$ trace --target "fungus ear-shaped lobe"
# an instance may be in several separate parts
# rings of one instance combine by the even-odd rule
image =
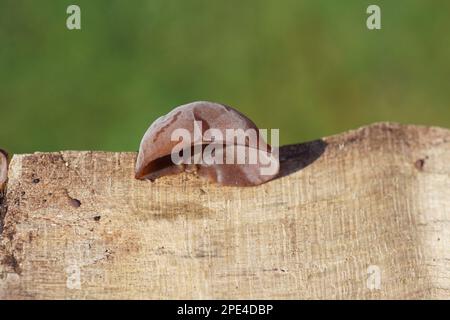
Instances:
[[[202,177],[207,178],[208,180],[216,182],[221,185],[228,186],[254,186],[262,184],[271,180],[277,176],[279,171],[279,161],[269,152],[256,150],[249,147],[245,147],[247,156],[251,152],[259,152],[259,156],[263,163],[268,165],[264,167],[267,169],[271,166],[271,170],[265,174],[261,172],[262,167],[260,163],[251,164],[247,157],[244,164],[235,163],[233,164],[220,164],[206,165],[204,164],[197,167],[197,174]],[[226,146],[224,152],[226,153],[231,146]],[[226,162],[226,157],[224,157],[224,158]]]
[[[0,149],[0,191],[2,191],[3,190],[7,180],[8,175],[8,155],[5,150]]]
[[[221,143],[225,145],[236,144],[235,137],[227,138],[226,129],[240,129],[246,131],[252,128],[256,134],[256,139],[254,148],[262,147],[270,151],[270,146],[259,136],[258,129],[254,123],[241,113],[228,106],[210,102],[193,102],[176,108],[166,115],[159,118],[152,124],[146,132],[141,142],[136,165],[135,175],[137,179],[149,179],[153,180],[164,175],[174,174],[193,169],[201,176],[224,185],[256,185],[268,181],[270,177],[258,177],[257,171],[258,165],[208,165],[203,164],[195,165],[176,165],[172,162],[171,155],[175,146],[181,142],[171,140],[172,133],[177,129],[186,129],[190,134],[191,141],[184,144],[183,148],[193,147],[200,144],[204,145],[203,136],[208,129],[215,129],[221,132],[222,141],[215,140],[214,143]],[[195,122],[201,123],[201,130],[198,136],[194,136]]]

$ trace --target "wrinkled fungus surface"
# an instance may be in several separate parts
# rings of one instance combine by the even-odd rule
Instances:
[[[166,115],[159,118],[148,128],[141,142],[136,165],[135,175],[137,179],[147,179],[154,180],[162,176],[185,172],[194,172],[199,176],[222,185],[239,186],[249,186],[258,185],[273,179],[279,171],[278,157],[274,157],[271,146],[267,144],[258,132],[256,125],[244,115],[231,107],[211,102],[193,102],[176,108]],[[189,148],[194,158],[198,151],[202,152],[211,142],[222,147],[225,155],[228,148],[255,149],[263,160],[253,163],[247,161],[243,164],[217,163],[209,164],[203,163],[191,164],[187,163],[175,164],[171,156],[176,146],[181,144],[184,150]],[[226,129],[241,129],[245,131],[252,129],[256,132],[255,139],[249,139],[239,140],[234,137],[227,136]],[[173,131],[180,128],[185,129],[191,133],[192,138],[189,142],[171,139]],[[275,171],[270,174],[261,174],[261,167],[271,161],[275,164]],[[220,132],[223,139],[219,140],[216,136],[208,138],[212,129]],[[195,130],[201,134],[196,137],[194,133]],[[228,162],[226,158],[224,162]]]

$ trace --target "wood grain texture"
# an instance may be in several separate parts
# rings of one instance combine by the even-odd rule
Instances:
[[[39,153],[14,156],[10,165],[9,180],[1,214],[0,277],[0,299],[107,299],[218,299],[353,299],[413,299],[450,298],[450,131],[445,129],[381,123],[309,143],[281,148],[282,177],[259,187],[242,188],[220,187],[187,174],[163,178],[153,183],[133,179],[136,153],[75,152]],[[373,265],[380,271],[380,288],[371,291],[367,285]]]

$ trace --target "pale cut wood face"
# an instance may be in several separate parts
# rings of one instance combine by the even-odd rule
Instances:
[[[133,178],[137,153],[63,152],[14,155],[10,165],[3,229],[0,239],[0,299],[414,299],[450,299],[450,229],[450,131],[446,129],[392,124],[377,124],[323,139],[319,142],[291,146],[280,151],[282,177],[259,186],[248,188],[218,186],[186,173],[163,177],[153,182]]]

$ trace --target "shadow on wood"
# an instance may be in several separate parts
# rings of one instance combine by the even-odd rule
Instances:
[[[280,147],[279,153],[280,161],[280,170],[279,174],[277,178],[283,177],[298,171],[306,167],[311,164],[319,158],[326,150],[327,144],[324,140],[320,139],[308,142],[299,144],[288,145]]]

